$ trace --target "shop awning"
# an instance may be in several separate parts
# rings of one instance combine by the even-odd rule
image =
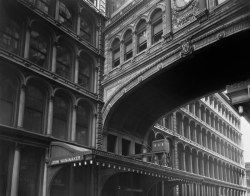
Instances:
[[[86,165],[91,164],[99,167],[103,169],[110,169],[119,170],[123,172],[134,172],[139,174],[144,175],[165,179],[169,181],[178,181],[184,183],[203,183],[203,177],[198,175],[176,169],[171,167],[163,166],[153,163],[140,160],[133,158],[102,151],[95,149],[91,149],[80,147],[75,146],[70,144],[59,142],[52,142],[51,145],[49,164],[50,167],[54,167],[65,164],[70,163],[75,165],[73,166]]]

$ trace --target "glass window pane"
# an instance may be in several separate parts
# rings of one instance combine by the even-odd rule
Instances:
[[[85,18],[82,18],[87,16],[82,16],[81,21],[80,33],[80,37],[81,37],[85,40],[89,42],[91,42],[91,36],[93,33],[91,29],[92,29],[91,23]]]
[[[7,76],[3,73],[0,73],[0,115],[0,124],[11,125],[12,121],[13,121],[14,109],[15,95],[17,91],[17,84],[15,80],[10,77],[12,76]]]
[[[44,97],[45,97],[42,91],[36,87],[34,86],[29,86],[27,87],[26,96],[25,108],[24,117],[24,128],[26,128],[26,129],[37,133],[41,133],[42,132],[43,124],[43,114],[45,103]]]
[[[59,4],[59,22],[62,23],[62,24],[70,29],[74,28],[73,27],[73,20],[72,15],[70,11],[66,5],[64,5],[66,4],[60,1]]]
[[[47,48],[47,42],[45,38],[42,35],[35,31],[31,31],[30,50],[29,59],[36,64],[42,67],[45,67],[46,62]]]
[[[19,175],[19,179],[18,196],[30,196],[39,195],[39,188],[40,182],[42,175],[42,167],[41,163],[44,156],[44,152],[40,149],[32,147],[28,146],[30,147],[24,147],[21,149],[20,170]]]
[[[89,130],[90,116],[90,111],[87,105],[83,104],[84,105],[79,105],[77,109],[77,118],[76,135],[76,141],[81,144],[86,145],[88,144],[88,134]]]
[[[67,136],[68,127],[69,109],[68,103],[61,97],[55,97],[54,100],[54,109],[53,122],[52,135],[55,137],[66,140]]]
[[[78,84],[87,89],[90,90],[90,86],[91,84],[90,85],[91,80],[90,82],[91,76],[91,70],[90,66],[91,66],[89,62],[84,60],[80,60],[78,80]]]
[[[19,34],[20,30],[19,30],[17,25],[11,21],[8,21],[7,23],[0,26],[0,47],[1,47],[7,50],[16,54],[18,53],[19,42],[20,36]]]
[[[58,46],[57,49],[57,56],[56,73],[59,75],[67,79],[70,79],[71,67],[71,62],[72,60],[70,50],[66,48],[61,46]]]

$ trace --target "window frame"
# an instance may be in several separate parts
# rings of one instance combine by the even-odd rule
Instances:
[[[139,53],[147,49],[147,25],[146,20],[141,20],[137,26],[136,30],[137,34],[137,53]],[[140,37],[142,37],[145,36],[145,40],[142,42],[140,42]]]
[[[152,40],[152,44],[154,44],[158,42],[162,39],[161,37],[163,34],[163,17],[162,19],[163,14],[161,9],[157,9],[156,11],[155,9],[155,13],[154,11],[151,17],[151,29],[152,37],[151,35]],[[154,32],[155,27],[159,25],[161,25],[161,30],[159,32],[155,33]],[[159,13],[160,13],[158,17],[157,14]],[[157,38],[157,40],[154,39]],[[155,17],[157,18],[154,18]]]

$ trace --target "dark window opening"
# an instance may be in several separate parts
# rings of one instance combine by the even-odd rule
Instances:
[[[5,24],[1,24],[0,27],[0,47],[1,47],[7,50],[16,54],[18,54],[19,44],[20,35],[19,33],[20,31],[16,24],[10,21],[9,21]]]
[[[83,145],[88,145],[89,138],[89,134],[90,112],[89,108],[84,104],[82,104],[78,106],[77,111],[77,115],[76,132],[76,142]]]
[[[60,96],[61,97],[57,96],[54,99],[54,109],[53,120],[52,135],[57,138],[66,140],[67,138],[68,125],[69,115],[69,103],[64,99]]]
[[[87,61],[83,59],[81,59],[80,62],[79,68],[78,83],[79,85],[88,90],[90,90],[91,86],[91,67],[90,62]]]
[[[131,58],[132,58],[133,54],[133,50],[132,39],[132,31],[130,30],[128,30],[125,35],[124,38],[124,59],[125,61]]]
[[[87,41],[91,43],[92,41],[91,39],[93,35],[92,28],[90,21],[87,18],[86,20],[86,16],[84,16],[81,18],[80,33],[80,37]]]
[[[137,143],[135,143],[135,154],[139,154],[142,153],[142,145]]]
[[[45,67],[46,63],[47,49],[47,44],[46,40],[42,35],[35,31],[31,31],[30,46],[29,56],[29,60],[30,60],[34,63],[42,67]]]
[[[60,1],[59,4],[59,22],[70,29],[73,29],[73,19],[72,14],[68,8],[65,4],[66,3],[64,3]]]
[[[107,138],[107,151],[110,152],[115,153],[116,151],[116,147],[117,137],[113,135],[108,135]]]
[[[12,79],[11,76],[10,76],[5,73],[0,73],[0,116],[0,124],[8,125],[12,125],[14,117],[14,109],[16,96],[17,88],[17,84],[16,80]]]
[[[28,146],[21,149],[21,157],[20,164],[19,181],[18,192],[18,196],[30,196],[39,195],[40,184],[42,176],[42,167],[41,163],[44,156],[44,151],[40,149]]]
[[[160,40],[161,40],[163,32],[162,19],[162,11],[158,9],[158,11],[156,11],[153,15],[151,19],[152,25],[152,44],[153,44],[159,41]]]
[[[64,47],[60,46],[58,46],[57,49],[57,56],[56,69],[56,73],[61,76],[67,79],[70,79],[71,71],[71,67],[70,69],[72,59],[70,54],[70,50]]]
[[[122,155],[126,156],[130,154],[130,143],[132,142],[128,141],[130,140],[122,139]]]
[[[112,45],[113,55],[113,67],[118,67],[116,66],[120,65],[120,42],[117,38],[113,43]]]
[[[33,132],[40,133],[42,132],[43,126],[43,116],[45,102],[44,97],[45,97],[42,91],[36,87],[34,86],[28,86],[26,92],[25,110],[24,115],[24,128]]]

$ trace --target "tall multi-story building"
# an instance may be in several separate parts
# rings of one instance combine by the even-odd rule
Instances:
[[[203,189],[209,195],[235,195],[236,192],[244,190],[245,183],[244,182],[245,173],[243,156],[242,141],[242,134],[240,130],[240,117],[238,113],[231,105],[228,98],[223,93],[217,94],[215,94],[195,101],[185,106],[161,119],[154,127],[151,138],[162,139],[168,139],[172,146],[172,160],[171,165],[178,169],[204,176],[203,185],[183,185],[178,187],[177,189],[180,195],[185,195],[183,194],[190,191],[190,195],[195,195]],[[220,193],[215,193],[216,186],[220,186]]]
[[[144,64],[157,62],[161,57],[159,53],[173,37],[172,26],[176,33],[188,23],[196,22],[207,16],[207,10],[222,12],[225,5],[229,7],[235,4],[225,0],[209,0],[206,7],[203,0],[176,1],[172,4],[175,10],[186,10],[179,15],[176,11],[171,18],[171,1],[161,0],[81,0],[0,0],[0,196],[61,196],[72,195],[105,196],[109,195],[118,196],[166,195],[185,196],[189,195],[210,196],[214,195],[233,196],[243,195],[245,191],[242,182],[244,171],[242,156],[240,125],[239,116],[222,94],[217,94],[190,104],[166,116],[150,130],[134,131],[130,128],[137,126],[133,122],[127,127],[121,125],[126,119],[119,119],[121,123],[120,131],[114,127],[106,128],[103,124],[106,117],[102,108],[120,85],[142,71]],[[182,55],[188,54],[189,47],[183,48]],[[202,10],[206,8],[199,16],[192,12]],[[135,122],[141,119],[131,112]],[[160,65],[156,69],[163,69]]]
[[[12,0],[8,1],[0,0],[0,196],[9,195],[13,196],[72,195],[73,191],[75,196],[81,193],[89,195],[93,192],[94,187],[89,186],[89,179],[93,171],[78,168],[73,171],[70,165],[54,176],[56,167],[48,167],[50,158],[60,156],[60,152],[54,154],[52,147],[53,142],[64,144],[68,143],[74,146],[96,147],[96,136],[101,126],[102,89],[100,83],[104,59],[102,31],[105,19],[105,0]]]
[[[246,171],[246,175],[247,189],[247,196],[250,196],[250,163],[248,162],[246,162],[245,165]]]

